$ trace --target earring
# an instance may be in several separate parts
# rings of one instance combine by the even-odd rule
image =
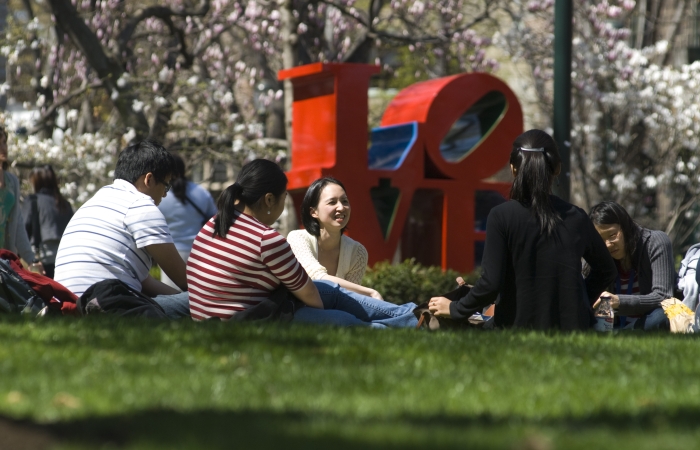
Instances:
[[[269,211],[268,209],[267,214],[270,215],[271,213],[270,209]]]

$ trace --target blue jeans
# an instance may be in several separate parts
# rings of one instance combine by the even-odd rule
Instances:
[[[169,319],[177,319],[190,316],[189,301],[188,292],[181,292],[181,293],[169,295],[158,295],[152,299],[163,308]]]
[[[398,327],[416,327],[417,319],[412,311],[417,306],[413,303],[407,303],[403,305],[395,305],[391,303],[365,296],[343,288],[336,283],[325,281],[314,281],[324,306],[324,310],[308,307],[302,308],[296,312],[293,321],[301,323],[324,324],[343,326],[368,326],[376,328]]]
[[[660,307],[653,310],[642,317],[635,324],[635,329],[643,329],[644,331],[657,330],[670,330],[670,323],[662,307]]]

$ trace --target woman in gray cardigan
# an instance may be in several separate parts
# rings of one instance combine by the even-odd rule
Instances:
[[[607,201],[598,204],[592,208],[589,215],[615,261],[618,271],[617,279],[609,292],[605,292],[600,296],[609,296],[613,307],[618,315],[620,328],[649,330],[656,329],[669,329],[669,322],[660,304],[663,300],[673,297],[676,278],[671,240],[663,231],[645,229],[636,224],[623,207],[614,202]]]
[[[18,255],[25,261],[30,264],[30,270],[45,274],[42,263],[36,260],[27,235],[18,203],[20,198],[20,186],[18,178],[7,171],[8,161],[7,133],[4,128],[0,127],[0,242],[3,248],[9,250]]]

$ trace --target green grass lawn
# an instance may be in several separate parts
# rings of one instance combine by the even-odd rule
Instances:
[[[159,449],[184,448],[333,448],[378,448],[592,449],[603,448],[628,449],[694,448],[700,440],[700,343],[694,336],[646,335],[549,334],[521,332],[428,332],[246,324],[128,321],[106,318],[30,321],[1,316],[0,327],[0,436],[5,429],[37,439],[35,448],[84,449],[100,448]]]

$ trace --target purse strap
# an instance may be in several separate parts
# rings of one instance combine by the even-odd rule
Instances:
[[[205,219],[205,221],[209,219],[209,217],[192,201],[185,193],[185,200],[196,209],[199,214]]]

